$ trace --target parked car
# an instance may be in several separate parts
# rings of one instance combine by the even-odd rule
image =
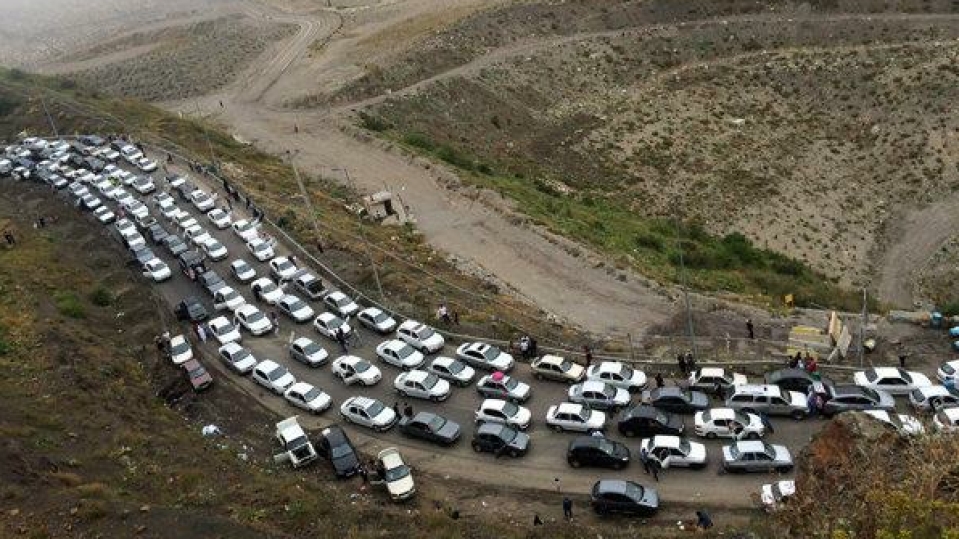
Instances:
[[[935,412],[941,408],[959,406],[959,394],[951,392],[949,389],[941,385],[932,385],[915,389],[909,393],[909,401],[913,408],[918,412]]]
[[[273,258],[275,254],[272,244],[258,237],[257,237],[247,241],[246,246],[249,252],[260,262],[265,262]]]
[[[257,276],[256,271],[244,260],[238,259],[233,261],[230,265],[232,273],[237,280],[242,283],[246,283],[254,280]]]
[[[328,293],[328,289],[324,285],[322,280],[308,271],[300,269],[293,277],[290,282],[294,290],[305,297],[311,300],[319,300]]]
[[[483,423],[478,426],[471,443],[472,449],[476,452],[490,452],[498,456],[503,454],[516,458],[526,454],[530,445],[530,439],[528,435],[510,426],[499,423]]]
[[[794,466],[790,452],[785,446],[769,444],[762,441],[756,440],[752,441],[739,441],[723,447],[722,451],[723,459],[723,469],[729,472],[769,472],[788,473]]]
[[[147,234],[152,242],[155,244],[160,244],[164,239],[170,235],[168,231],[161,225],[157,223],[149,227]]]
[[[352,333],[352,329],[349,324],[342,319],[331,313],[325,312],[319,314],[314,321],[314,328],[322,335],[336,341],[337,330],[342,331],[345,337],[349,337]]]
[[[211,261],[218,261],[227,258],[229,254],[227,248],[217,240],[211,238],[210,240],[206,241],[200,245],[201,248]]]
[[[344,355],[335,360],[332,365],[333,374],[341,380],[344,384],[349,385],[356,383],[369,387],[376,384],[382,377],[380,370],[375,366],[363,359],[355,356]]]
[[[93,215],[98,219],[98,221],[104,224],[108,224],[114,221],[116,217],[114,213],[110,209],[105,206],[102,206],[93,211]]]
[[[937,370],[937,379],[944,384],[949,381],[955,382],[959,382],[959,360],[953,360],[942,363]]]
[[[851,384],[843,384],[825,388],[829,391],[828,397],[823,404],[822,413],[825,417],[831,417],[838,413],[846,411],[882,410],[895,411],[895,400],[889,393]]]
[[[569,387],[567,394],[570,402],[588,405],[589,407],[600,410],[607,410],[614,413],[630,404],[630,393],[625,389],[614,386],[605,382],[593,380],[588,380]]]
[[[272,323],[267,316],[254,306],[249,304],[244,304],[234,312],[236,320],[240,326],[248,331],[255,336],[261,336],[273,331],[274,327]]]
[[[710,402],[708,397],[705,393],[690,390],[676,386],[670,386],[643,392],[641,398],[642,402],[664,410],[676,413],[693,413],[710,408]],[[805,400],[802,405],[805,406]]]
[[[805,395],[794,391],[783,390],[777,385],[761,385],[745,384],[733,386],[725,403],[728,408],[755,413],[761,412],[770,415],[787,416],[797,420],[805,418],[808,412],[807,399]]]
[[[289,353],[292,359],[311,367],[317,367],[326,363],[329,357],[327,351],[322,347],[309,338],[303,337],[298,337],[289,346]]]
[[[210,321],[208,325],[213,335],[221,345],[231,342],[237,342],[241,340],[241,336],[239,330],[224,316],[220,316]]]
[[[398,416],[393,409],[387,406],[377,399],[360,396],[353,396],[344,401],[340,408],[341,415],[347,422],[366,427],[378,432],[382,432],[391,428],[398,421]]]
[[[455,384],[460,387],[469,386],[476,373],[474,369],[456,359],[440,356],[433,359],[427,368],[428,371]]]
[[[936,430],[943,433],[954,433],[959,432],[959,407],[958,407],[940,409],[933,417],[933,423]]]
[[[432,328],[424,324],[411,320],[405,320],[397,329],[397,337],[415,348],[425,355],[437,352],[443,348],[445,341],[443,337]]]
[[[619,413],[618,422],[618,431],[626,437],[649,437],[661,434],[674,435],[681,435],[685,429],[685,424],[680,416],[668,413],[648,405],[635,405]]]
[[[330,461],[338,478],[350,477],[358,473],[362,467],[360,461],[358,453],[343,429],[337,425],[332,425],[322,430],[320,439],[316,447],[319,454]]]
[[[323,303],[333,312],[342,317],[347,318],[357,313],[361,309],[357,303],[343,293],[338,291],[334,291],[326,295],[323,299]]]
[[[199,322],[207,319],[209,315],[206,309],[196,297],[191,296],[178,303],[174,310],[178,320],[186,320],[192,322]]]
[[[640,448],[646,450],[647,458],[654,460],[663,468],[678,467],[684,467],[696,469],[704,468],[707,464],[707,454],[705,445],[691,441],[684,437],[663,435],[647,438],[641,441]]]
[[[249,241],[259,237],[259,228],[258,223],[243,219],[238,221],[233,222],[232,227],[234,232],[239,238],[245,242],[249,242]]]
[[[177,257],[182,254],[188,251],[189,247],[178,235],[171,235],[165,238],[162,243],[173,257]]]
[[[377,457],[377,472],[380,478],[385,484],[392,500],[397,501],[407,500],[415,496],[416,490],[410,467],[406,465],[397,449],[392,447],[380,451]]]
[[[618,470],[628,466],[630,459],[630,451],[625,444],[603,437],[599,437],[591,436],[580,436],[570,441],[567,450],[567,462],[571,467],[576,468],[587,466],[610,468]]]
[[[713,408],[713,409],[697,412],[694,417],[694,430],[697,435],[708,438],[715,438],[720,437],[742,439],[757,439],[765,435],[765,428],[761,419],[755,414],[742,412],[727,408]]]
[[[275,438],[284,450],[285,460],[290,462],[294,469],[304,466],[317,459],[318,455],[302,427],[298,424],[297,417],[294,416],[276,423]]]
[[[605,361],[598,364],[590,366],[587,370],[586,379],[603,382],[626,390],[632,393],[639,392],[645,389],[648,383],[646,375],[641,371],[632,368],[621,362]]]
[[[568,383],[576,383],[582,381],[585,376],[586,369],[582,366],[567,359],[556,355],[545,355],[532,361],[530,368],[535,378],[542,379],[553,380]]]
[[[287,294],[282,297],[276,304],[278,310],[297,323],[303,323],[312,320],[315,314],[312,308],[302,300],[296,296]]]
[[[788,499],[795,495],[796,489],[794,480],[783,480],[768,484],[762,485],[760,491],[760,501],[765,512],[772,513],[778,510],[788,503]]]
[[[729,394],[733,386],[747,384],[748,380],[745,375],[729,372],[721,368],[706,367],[697,370],[690,374],[688,388],[691,389],[714,395],[717,393],[717,387],[722,388],[723,394]]]
[[[495,346],[479,342],[468,342],[459,346],[456,353],[457,358],[478,369],[489,371],[494,371],[507,372],[511,370],[514,364],[512,356]]]
[[[439,402],[447,399],[451,394],[451,387],[449,382],[440,378],[434,374],[421,370],[413,370],[402,372],[395,378],[394,387],[399,394],[404,397],[411,397]]]
[[[570,431],[575,432],[590,432],[605,430],[606,414],[600,411],[592,410],[584,405],[566,402],[548,407],[546,415],[546,422],[549,427],[558,432]]]
[[[805,395],[808,393],[810,386],[818,382],[830,385],[834,385],[831,380],[824,378],[815,376],[804,369],[792,368],[786,368],[766,373],[764,379],[766,384],[779,386],[783,391],[795,391]]]
[[[229,286],[224,286],[217,289],[213,295],[213,305],[215,310],[226,310],[232,314],[240,307],[246,304],[245,298]]]
[[[531,420],[531,412],[526,408],[512,403],[508,401],[497,399],[486,399],[480,404],[475,413],[475,418],[476,422],[486,422],[503,423],[524,430],[529,427]]]
[[[213,383],[213,378],[200,363],[196,358],[187,361],[182,364],[185,373],[193,389],[198,392],[212,387]]]
[[[190,199],[196,209],[201,212],[209,211],[215,207],[215,201],[205,192],[199,189],[195,189],[190,195]]]
[[[910,415],[893,413],[882,410],[865,410],[863,413],[879,421],[895,431],[898,434],[905,437],[916,436],[923,434],[925,429],[920,421],[916,418]]]
[[[236,342],[231,342],[219,347],[218,352],[221,359],[230,369],[239,374],[243,375],[251,373],[258,362],[249,350],[243,347]]]
[[[274,305],[286,295],[281,288],[269,278],[262,277],[257,279],[251,283],[251,288],[254,298],[271,305]]]
[[[508,400],[517,403],[525,402],[531,395],[531,387],[527,384],[520,381],[513,377],[500,373],[493,373],[480,378],[476,386],[478,393],[484,398],[495,398]]]
[[[166,281],[172,277],[172,273],[167,264],[158,258],[155,257],[143,263],[143,275],[149,277],[156,283]]]
[[[276,394],[281,395],[294,384],[296,383],[295,377],[291,374],[287,368],[269,359],[262,361],[255,366],[252,372],[252,379],[257,383]]]
[[[169,352],[171,360],[175,365],[180,365],[193,358],[194,356],[192,349],[189,342],[184,335],[179,334],[172,337],[169,342]]]
[[[591,491],[590,504],[596,513],[601,514],[618,513],[642,516],[653,516],[659,509],[659,496],[656,490],[631,481],[619,480],[602,480],[595,483]]]
[[[853,381],[857,385],[875,390],[882,390],[894,395],[904,395],[918,388],[932,386],[931,381],[922,373],[891,367],[877,367],[862,371],[854,372]]]
[[[365,327],[380,334],[388,334],[395,330],[396,326],[396,321],[386,313],[380,309],[375,307],[370,307],[360,311],[357,315],[357,320]]]
[[[400,432],[407,436],[442,445],[451,445],[459,439],[461,432],[461,427],[456,422],[449,420],[444,417],[431,412],[419,412],[412,417],[402,417],[398,424]]]
[[[376,348],[376,355],[383,361],[396,367],[403,369],[415,369],[423,365],[425,361],[423,354],[417,351],[411,346],[405,342],[394,339],[382,342]]]
[[[314,414],[319,414],[328,409],[332,403],[332,398],[327,394],[315,386],[305,382],[296,382],[284,392],[284,398],[292,405],[310,412]]]
[[[223,210],[218,208],[215,208],[208,212],[207,216],[209,220],[216,228],[221,230],[228,228],[231,224],[231,216]]]
[[[214,270],[210,270],[199,273],[199,277],[197,279],[198,284],[202,287],[212,296],[219,290],[226,287],[226,283]]]
[[[285,256],[272,258],[268,264],[270,268],[271,277],[278,282],[282,282],[291,278],[297,271],[297,267]]]

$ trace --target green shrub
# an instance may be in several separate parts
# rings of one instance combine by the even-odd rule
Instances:
[[[425,134],[413,132],[405,135],[403,138],[403,142],[411,146],[428,151],[432,151],[435,147],[435,145]]]
[[[361,111],[359,114],[361,127],[368,130],[376,132],[382,132],[392,128],[392,124],[380,117]]]
[[[111,305],[114,299],[110,291],[102,287],[99,287],[89,294],[90,300],[95,306],[105,307]]]
[[[952,300],[947,302],[939,308],[939,311],[945,316],[949,317],[959,315],[959,301],[956,300]]]
[[[660,252],[663,250],[665,242],[661,236],[651,233],[638,233],[634,239],[634,241],[637,247],[643,249],[647,249]]]
[[[55,295],[55,301],[59,312],[63,315],[72,318],[85,318],[86,313],[84,307],[79,298],[74,292],[60,292]]]
[[[474,162],[451,147],[449,146],[441,146],[437,152],[438,157],[449,164],[464,170],[473,170],[475,166]]]

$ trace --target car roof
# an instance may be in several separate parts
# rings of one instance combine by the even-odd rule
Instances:
[[[803,369],[793,368],[786,368],[766,373],[766,379],[772,383],[782,380],[796,378],[811,379],[812,375]]]
[[[674,386],[670,386],[654,389],[651,393],[651,395],[656,396],[684,396],[684,389],[680,387]]]
[[[367,397],[361,396],[354,396],[349,399],[349,402],[363,408],[367,408],[375,403],[375,399]]]
[[[653,447],[657,447],[678,448],[682,440],[679,436],[658,435],[653,438],[652,443]]]
[[[482,352],[491,347],[489,344],[481,342],[474,342],[469,344],[467,348],[469,350],[474,350]]]
[[[354,364],[360,361],[364,361],[363,359],[357,356],[351,355],[345,355],[340,357],[335,361],[347,364]]]
[[[947,417],[954,421],[959,419],[959,406],[952,406],[954,407],[943,408],[941,411],[946,414]]]
[[[245,314],[251,314],[259,310],[258,308],[251,304],[245,303],[236,309],[237,313],[243,312]]]
[[[408,347],[410,346],[403,341],[396,339],[392,339],[383,344],[385,349],[395,350],[394,351]]]
[[[334,314],[329,312],[323,312],[318,315],[317,318],[324,321],[330,321],[339,317]]]
[[[613,480],[607,479],[598,481],[595,488],[600,492],[609,493],[625,493],[627,489],[627,481],[623,480]]]
[[[311,339],[307,337],[299,337],[294,340],[292,344],[297,345],[301,347],[314,343],[315,342]]]
[[[232,355],[244,348],[241,345],[233,341],[228,343],[221,346],[219,350],[224,351]]]
[[[405,464],[399,452],[396,448],[391,447],[383,450],[378,454],[378,458],[383,464],[386,469],[391,469]]]
[[[339,291],[334,291],[327,294],[327,298],[331,298],[335,300],[338,299],[347,297],[343,292]]]
[[[712,419],[730,419],[735,417],[736,412],[729,408],[713,408],[709,410],[709,414]]]
[[[593,380],[588,380],[582,383],[582,391],[602,391],[609,385],[606,383],[601,381]]]
[[[459,361],[453,358],[446,356],[437,356],[431,363],[434,364],[444,366],[449,366]]]
[[[314,387],[313,385],[306,382],[298,381],[293,384],[288,390],[293,391],[297,391],[302,393],[306,393]]]
[[[565,359],[564,357],[556,355],[547,354],[538,359],[537,362],[539,364],[547,364],[560,365]]]
[[[842,384],[833,386],[833,393],[835,396],[856,395],[862,395],[866,393],[865,388],[854,384]]]
[[[952,395],[948,388],[942,385],[933,385],[931,386],[925,386],[917,388],[923,395],[928,396],[935,396]]]
[[[273,370],[281,366],[278,363],[269,359],[265,359],[261,361],[256,365],[256,369],[264,369]]]
[[[556,413],[566,413],[579,414],[584,410],[584,406],[580,404],[573,403],[567,402],[563,402],[557,406]]]
[[[321,434],[328,440],[331,445],[346,444],[350,443],[346,432],[338,425],[333,424],[321,430]]]
[[[778,386],[769,384],[770,385],[762,384],[748,384],[746,385],[739,385],[734,388],[733,393],[737,395],[741,395],[745,394],[752,395],[761,395],[782,396],[783,392]]]
[[[374,316],[378,314],[383,312],[382,310],[376,307],[367,307],[360,312],[365,313],[366,313],[372,316]]]
[[[170,339],[171,343],[177,342],[186,341],[186,339],[184,335],[180,334],[174,336]]]
[[[408,319],[400,324],[399,329],[416,329],[424,324],[412,319]]]
[[[701,377],[705,376],[712,377],[721,377],[725,375],[725,369],[721,368],[713,367],[704,367],[699,370],[699,376]]]
[[[766,444],[761,441],[747,440],[749,441],[739,441],[735,444],[738,450],[742,452],[765,452],[766,448]]]
[[[219,316],[209,321],[207,325],[214,326],[227,325],[231,323],[226,316]]]
[[[623,367],[623,363],[616,361],[605,361],[597,365],[596,372],[614,372],[619,371]]]
[[[900,369],[893,367],[873,367],[875,368],[865,370],[867,373],[871,371],[875,373],[879,377],[901,377]]]
[[[421,370],[412,370],[405,373],[405,379],[411,381],[422,381],[426,379],[429,373]]]
[[[665,413],[658,409],[649,405],[642,404],[633,407],[628,410],[628,415],[631,417],[636,417],[655,418]]]
[[[499,399],[485,399],[481,404],[482,409],[502,409],[507,404],[505,400]]]
[[[498,435],[505,428],[509,428],[504,425],[499,423],[481,423],[477,429],[477,434],[491,434]]]

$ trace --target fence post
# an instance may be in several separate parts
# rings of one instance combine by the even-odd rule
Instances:
[[[631,333],[627,333],[627,336],[629,352],[630,363],[635,363],[634,351],[633,346],[633,342],[631,337]]]

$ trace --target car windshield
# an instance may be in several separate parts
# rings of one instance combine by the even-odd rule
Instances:
[[[743,425],[749,425],[750,421],[749,417],[744,413],[737,411],[734,415],[734,420],[739,423]]]
[[[626,365],[622,365],[619,371],[620,376],[625,380],[630,380],[633,376],[633,369]]]
[[[865,376],[868,381],[872,383],[873,383],[878,379],[878,375],[875,370],[867,370],[869,371],[865,371]]]
[[[355,373],[361,373],[365,372],[370,369],[372,365],[364,360],[362,360],[355,363],[354,367]]]
[[[306,306],[299,298],[289,302],[289,308],[291,312],[295,312],[302,309]]]
[[[339,317],[335,317],[331,319],[330,319],[327,325],[329,329],[334,330],[338,328],[343,325],[344,321],[338,318]]]
[[[439,416],[433,416],[433,418],[428,422],[428,426],[430,430],[435,432],[440,430],[446,423],[447,421],[443,418]]]
[[[381,311],[371,316],[371,318],[375,323],[379,323],[384,322],[387,320],[388,316],[384,313]]]
[[[615,453],[615,445],[611,442],[602,438],[597,444],[597,448],[602,452],[608,455],[611,455]]]
[[[305,436],[299,436],[287,442],[287,446],[291,449],[296,449],[306,444],[308,440]]]
[[[861,394],[869,398],[874,402],[880,402],[881,399],[877,391],[870,388],[861,388]]]
[[[174,354],[180,354],[185,352],[189,350],[189,345],[186,341],[181,341],[171,347],[171,352]]]
[[[433,336],[434,332],[429,326],[422,325],[414,330],[418,336],[419,340],[424,340],[428,339]]]
[[[278,263],[277,264],[277,270],[282,272],[293,268],[293,264],[288,261],[282,261]]]
[[[497,347],[493,346],[488,346],[483,354],[487,361],[491,361],[496,359],[501,353]]]
[[[226,301],[231,301],[239,297],[239,295],[236,291],[232,290],[230,290],[230,291],[223,294],[223,299]]]
[[[206,372],[203,366],[198,364],[197,365],[194,369],[193,369],[189,371],[190,376],[195,378],[203,376]]]
[[[507,380],[503,383],[504,387],[510,390],[511,390],[515,389],[518,385],[518,381],[515,379],[511,378],[507,378]]]
[[[602,394],[605,398],[610,399],[614,398],[616,394],[616,389],[612,386],[608,385],[604,385],[602,390]]]
[[[400,359],[404,359],[408,357],[412,354],[414,350],[408,345],[404,345],[396,350],[397,355]]]
[[[424,378],[423,382],[424,388],[431,389],[438,383],[439,379],[435,374],[430,373]]]
[[[377,401],[373,401],[366,409],[368,416],[372,418],[378,416],[384,410],[384,406],[381,402]]]
[[[344,296],[339,298],[334,301],[335,302],[337,306],[342,307],[347,305],[351,302],[350,298]]]
[[[271,282],[264,284],[261,288],[261,293],[264,294],[269,294],[274,292],[278,289],[277,288],[275,284]]]
[[[655,421],[663,425],[667,425],[669,421],[668,417],[662,412],[658,412],[655,417]],[[706,412],[703,417],[704,420],[707,421],[709,420],[708,412]]]
[[[306,355],[312,355],[318,353],[322,351],[322,349],[319,345],[314,342],[311,342],[302,347],[303,351]]]
[[[943,363],[940,368],[942,372],[948,375],[953,375],[956,371],[955,369],[951,364],[947,363]]]
[[[944,426],[948,426],[952,425],[952,421],[950,420],[948,415],[945,410],[941,410],[935,415],[939,423]]]
[[[631,499],[636,500],[641,500],[644,495],[644,488],[636,483],[626,482],[625,495]]]
[[[691,444],[687,439],[682,439],[679,444],[678,448],[684,455],[688,455],[691,450]]]
[[[240,362],[252,356],[247,350],[243,349],[233,355],[233,362]]]
[[[457,361],[451,361],[448,367],[448,371],[452,374],[458,374],[463,371],[465,365]]]
[[[738,445],[734,444],[727,447],[729,447],[729,452],[730,456],[733,460],[737,460],[741,457],[741,452],[739,450]]]
[[[511,402],[505,402],[502,410],[504,414],[508,417],[514,416],[518,413],[519,407]]]
[[[305,401],[309,402],[316,399],[320,397],[322,393],[318,388],[314,387],[307,392],[303,395]]]
[[[393,482],[401,479],[406,477],[410,475],[410,469],[405,465],[401,465],[394,468],[389,469],[384,471],[384,477],[387,482]]]
[[[911,384],[913,380],[912,381],[912,376],[906,371],[900,368],[898,372],[903,381],[907,384]]]
[[[764,443],[763,446],[763,453],[770,459],[774,459],[776,454],[775,450],[771,445]]]
[[[250,267],[244,262],[239,262],[234,265],[235,270],[239,273],[244,273],[248,271],[249,271]]]
[[[353,453],[352,448],[346,444],[341,444],[343,445],[338,445],[331,448],[331,458],[336,459],[340,458],[345,457]]]
[[[271,381],[275,381],[286,375],[288,372],[285,367],[279,365],[267,374]]]
[[[264,319],[264,314],[260,311],[255,311],[247,317],[247,322],[250,323],[254,323]]]
[[[234,326],[230,323],[228,322],[224,324],[219,328],[218,335],[224,335],[229,333],[235,330]]]
[[[518,431],[507,427],[503,427],[499,434],[500,439],[507,444],[513,442],[516,438],[518,434]]]

